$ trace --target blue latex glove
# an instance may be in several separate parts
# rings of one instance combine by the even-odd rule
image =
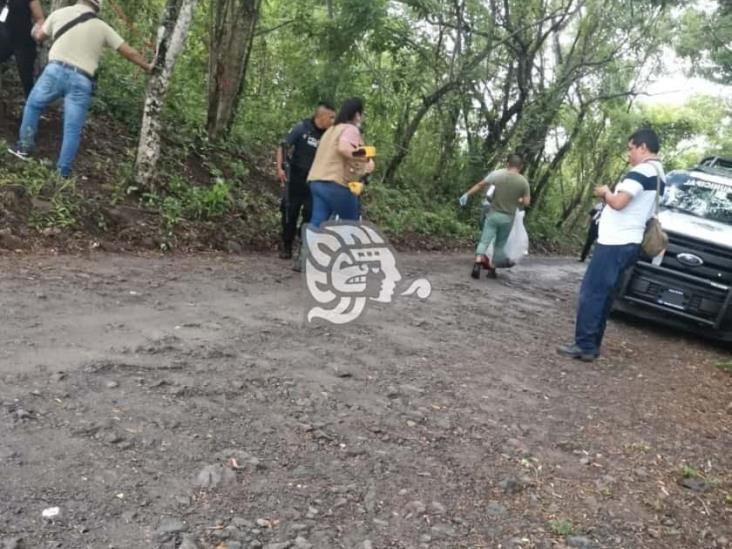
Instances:
[[[464,193],[459,199],[459,204],[461,207],[465,207],[467,205],[469,197],[468,193]]]

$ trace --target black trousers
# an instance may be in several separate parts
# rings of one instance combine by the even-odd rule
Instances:
[[[300,184],[289,182],[284,193],[280,206],[282,217],[282,238],[283,244],[287,249],[291,249],[295,238],[302,225],[309,222],[312,214],[312,202],[309,187],[305,184]],[[298,221],[302,213],[302,223],[298,226]]]
[[[598,236],[599,227],[599,223],[593,220],[592,220],[589,225],[587,237],[581,253],[580,260],[584,262],[588,255],[592,246],[596,240]]]
[[[14,43],[6,33],[0,31],[0,64],[5,62],[14,56],[26,98],[28,97],[33,87],[34,81],[34,71],[37,52],[35,44],[23,43]]]

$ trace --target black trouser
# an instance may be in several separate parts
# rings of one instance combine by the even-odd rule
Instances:
[[[304,181],[290,181],[287,185],[280,207],[282,216],[282,238],[285,249],[291,249],[296,235],[300,229],[297,222],[302,212],[302,224],[309,223],[312,211],[312,202],[309,188]]]
[[[23,43],[14,43],[7,34],[0,32],[0,63],[6,62],[11,56],[15,57],[21,82],[27,99],[32,89],[34,82],[34,72],[37,50],[35,44]]]
[[[598,236],[599,224],[596,220],[592,220],[588,229],[588,232],[585,243],[581,252],[580,261],[584,261],[588,255],[591,248]]]

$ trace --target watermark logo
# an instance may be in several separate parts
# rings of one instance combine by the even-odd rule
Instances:
[[[323,320],[335,324],[346,324],[359,318],[369,302],[391,303],[402,279],[395,252],[375,226],[365,222],[337,222],[325,222],[318,230],[308,225],[304,227],[305,261],[305,277],[308,290],[315,303],[307,312],[307,321]],[[432,289],[429,280],[417,279],[398,295],[403,296],[415,295],[423,300],[429,297]]]

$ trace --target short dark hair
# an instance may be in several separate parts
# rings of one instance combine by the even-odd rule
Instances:
[[[524,166],[524,161],[522,157],[518,154],[510,154],[507,160],[507,165],[509,167],[521,170]]]
[[[322,108],[335,112],[336,110],[332,102],[325,100],[317,102],[316,110]]]
[[[655,131],[650,128],[641,128],[634,132],[629,138],[629,142],[638,147],[645,144],[648,150],[652,153],[658,153],[660,149],[660,141],[658,136]]]
[[[351,123],[356,114],[363,114],[364,108],[363,99],[356,97],[354,98],[350,98],[344,101],[336,117],[335,124],[347,123]]]

